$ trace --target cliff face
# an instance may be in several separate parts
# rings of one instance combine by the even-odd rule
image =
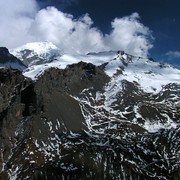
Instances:
[[[3,167],[5,162],[7,162],[9,158],[13,151],[13,149],[17,141],[16,132],[17,128],[23,120],[24,116],[26,113],[26,108],[27,110],[29,105],[26,101],[23,96],[23,91],[29,87],[32,82],[24,77],[21,72],[15,70],[5,69],[0,69],[0,100],[1,98],[0,111],[0,143],[1,157],[0,164],[1,170]]]

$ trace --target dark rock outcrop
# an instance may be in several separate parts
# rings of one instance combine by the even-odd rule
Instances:
[[[10,54],[8,49],[4,47],[0,47],[0,68],[3,67],[5,68],[16,69],[20,71],[23,71],[26,67],[19,59],[11,54]]]
[[[15,145],[16,139],[16,129],[19,125],[20,123],[23,119],[23,111],[25,111],[25,105],[21,100],[21,92],[29,86],[32,82],[31,80],[27,79],[23,76],[21,72],[15,70],[5,69],[0,69],[0,97],[1,101],[0,106],[0,151],[1,155],[0,166],[2,169],[2,163],[6,162],[12,151],[13,146]]]
[[[96,84],[97,88],[104,84],[108,79],[103,72],[102,72],[93,65],[84,63],[79,63],[79,64],[71,66],[64,70],[52,69],[48,71],[35,83],[28,79],[27,79],[18,71],[7,69],[1,69],[0,72],[0,99],[1,97],[0,115],[1,129],[0,127],[1,143],[1,155],[0,168],[4,170],[0,177],[5,177],[10,169],[15,172],[17,163],[23,163],[21,168],[22,173],[19,177],[24,178],[23,170],[29,164],[29,160],[25,159],[29,157],[29,148],[33,148],[35,145],[33,140],[36,139],[42,145],[45,143],[49,143],[49,138],[51,135],[56,133],[58,136],[64,132],[82,133],[86,130],[85,121],[80,108],[78,101],[74,99],[71,95],[78,95],[83,89]],[[97,82],[102,78],[100,84]]]

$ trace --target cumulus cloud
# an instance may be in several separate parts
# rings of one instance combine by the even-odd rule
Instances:
[[[0,20],[1,24],[0,33],[0,38],[1,46],[6,46],[10,48],[14,48],[18,46],[22,45],[28,42],[39,41],[50,41],[55,44],[65,52],[70,53],[78,53],[85,54],[89,52],[95,52],[107,50],[123,50],[131,54],[143,56],[147,56],[149,49],[153,47],[151,41],[152,39],[151,32],[148,27],[144,26],[140,21],[140,17],[137,12],[132,14],[132,15],[120,18],[115,18],[111,23],[112,27],[112,31],[108,34],[103,34],[98,28],[92,27],[93,22],[88,14],[83,15],[79,19],[75,19],[73,15],[64,13],[60,11],[54,7],[48,7],[44,9],[38,10],[37,2],[34,0],[0,0]]]
[[[35,16],[38,11],[37,6],[35,0],[0,0],[0,45],[2,46],[13,47],[18,46],[29,41],[32,41],[33,39],[34,38],[29,35],[29,28],[30,28]]]
[[[121,18],[115,18],[113,22],[111,23],[112,25],[113,30],[112,31],[109,35],[106,35],[106,44],[108,44],[108,46],[114,49],[116,49],[120,48],[129,53],[136,54],[138,55],[139,54],[143,56],[146,56],[149,49],[153,47],[151,43],[150,42],[151,37],[152,39],[151,32],[148,27],[146,27],[141,23],[139,21],[140,17],[138,13],[133,13],[132,15]]]
[[[45,40],[53,42],[66,52],[71,53],[86,53],[90,51],[99,51],[103,49],[104,49],[103,37],[100,31],[96,28],[92,28],[91,26],[93,23],[89,16],[86,14],[77,20],[73,19],[73,16],[62,12],[53,7],[48,7],[48,8],[40,10],[37,14],[31,28],[31,33],[37,37],[37,41]]]

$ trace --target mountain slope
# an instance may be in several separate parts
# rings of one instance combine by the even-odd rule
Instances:
[[[21,71],[22,71],[27,68],[26,67],[18,58],[17,58],[11,54],[9,53],[8,49],[4,47],[0,47],[0,68],[4,68],[17,69]]]
[[[97,66],[102,66],[107,75],[117,82],[111,82],[113,83],[120,84],[122,80],[126,80],[130,82],[137,82],[140,88],[142,88],[145,92],[154,93],[159,93],[162,87],[170,83],[179,83],[180,75],[180,70],[172,66],[166,64],[162,64],[151,60],[147,58],[137,57],[123,53],[123,54],[118,53],[114,51],[109,52],[95,53],[91,53],[87,55],[81,56],[79,55],[73,56],[65,54],[57,58],[57,60],[50,63],[43,64],[36,66],[32,66],[27,69],[24,73],[24,75],[33,79],[39,78],[38,76],[42,75],[44,71],[52,67],[63,69],[70,64],[77,63],[81,61],[89,63],[92,63]]]
[[[104,52],[96,54],[92,53],[84,56],[72,56],[65,54],[53,62],[36,66],[32,66],[23,72],[24,75],[31,77],[36,81],[24,77],[18,72],[5,69],[0,70],[1,74],[0,97],[3,103],[0,110],[0,121],[1,125],[0,134],[1,140],[0,179],[45,179],[121,179],[161,179],[179,179],[179,153],[180,145],[179,141],[180,129],[179,123],[180,119],[180,93],[179,70],[168,65],[162,65],[145,58],[134,57],[123,52]],[[150,82],[153,77],[154,83]],[[4,90],[9,87],[8,91]]]

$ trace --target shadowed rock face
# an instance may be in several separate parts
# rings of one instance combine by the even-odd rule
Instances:
[[[177,101],[179,94],[180,86],[172,84],[165,88],[158,94],[154,95],[145,93],[138,88],[137,84],[123,81],[123,91],[118,91],[116,101],[113,102],[111,109],[105,108],[106,100],[104,95],[107,83],[111,80],[103,71],[102,68],[94,66],[93,64],[80,62],[69,66],[64,70],[56,69],[48,69],[35,83],[23,77],[20,72],[4,69],[0,69],[0,98],[2,103],[0,105],[0,149],[0,179],[8,179],[8,176],[15,179],[108,179],[179,179],[179,168],[178,163],[179,159],[178,150],[180,145],[178,139],[180,134],[178,125],[174,128],[161,130],[155,133],[149,133],[143,126],[147,120],[161,122],[166,122],[166,117],[170,118],[178,124],[179,111]],[[163,100],[167,100],[165,104],[162,104]],[[137,115],[137,110],[141,117]],[[176,96],[177,99],[171,98]]]
[[[9,59],[8,53],[9,55],[9,53],[8,49],[4,47],[0,47],[0,63],[4,63],[8,61],[7,60]],[[14,58],[15,60],[15,57]]]
[[[26,103],[25,101],[21,102],[21,93],[24,89],[28,88],[30,84],[32,84],[31,80],[27,79],[22,76],[21,72],[13,70],[5,69],[0,69],[0,150],[1,154],[0,158],[0,166],[2,170],[2,168],[3,163],[7,160],[11,153],[16,141],[15,133],[16,129],[19,125],[23,118],[23,113],[25,109]]]
[[[0,68],[3,67],[12,69],[16,69],[21,71],[25,69],[26,67],[19,59],[11,54],[10,54],[8,49],[4,47],[0,47]]]
[[[19,177],[23,177],[28,174],[23,175],[23,169],[28,167],[29,168],[28,172],[32,174],[29,162],[29,148],[33,150],[33,146],[36,149],[34,140],[36,139],[42,145],[49,143],[49,138],[53,134],[57,134],[57,137],[65,132],[82,133],[87,129],[78,101],[73,98],[70,94],[77,95],[85,88],[97,83],[97,88],[100,88],[100,84],[103,84],[108,79],[99,69],[96,74],[100,74],[100,77],[96,77],[95,72],[96,67],[92,65],[83,63],[78,64],[63,70],[52,69],[48,71],[35,83],[30,80],[23,77],[20,72],[5,69],[1,69],[0,74],[1,85],[0,90],[1,94],[0,98],[2,99],[0,108],[1,136],[1,159],[0,168],[6,170],[1,173],[1,177],[6,177],[9,169],[15,170],[18,162],[22,162],[22,168],[21,166],[22,173]],[[43,163],[45,166],[45,160],[42,153],[42,162],[37,164],[39,168]],[[97,82],[102,75],[104,82],[99,83]],[[40,157],[41,153],[39,153]]]

